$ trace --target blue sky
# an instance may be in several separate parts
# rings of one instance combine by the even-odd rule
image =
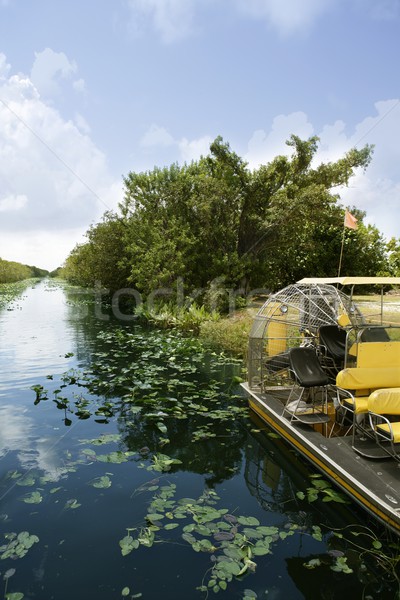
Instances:
[[[317,134],[321,139],[318,161],[335,160],[351,147],[375,144],[374,158],[366,173],[358,173],[341,193],[343,205],[354,205],[367,212],[366,222],[375,224],[386,237],[400,237],[400,97],[398,64],[400,53],[400,0],[80,0],[0,0],[0,257],[52,269],[60,265],[91,224],[98,221],[105,210],[116,207],[123,194],[122,179],[127,173],[199,158],[219,134],[254,168],[289,150],[284,142],[293,133],[305,138]]]

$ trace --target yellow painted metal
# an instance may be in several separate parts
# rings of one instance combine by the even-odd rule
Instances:
[[[331,278],[304,278],[298,281],[298,284],[302,283],[307,284],[328,284],[351,285],[400,285],[400,277],[335,277]]]
[[[357,367],[364,368],[389,367],[398,368],[400,371],[400,342],[393,341],[395,342],[359,342],[357,349]]]
[[[267,350],[268,356],[274,356],[283,352],[287,350],[287,332],[288,328],[287,323],[282,319],[274,320],[269,322],[268,326],[267,335]]]
[[[394,520],[386,513],[381,510],[378,505],[372,503],[345,480],[335,471],[329,468],[327,464],[321,461],[316,455],[311,452],[294,437],[278,424],[275,420],[262,410],[262,408],[250,398],[249,403],[251,408],[267,423],[279,433],[322,471],[326,473],[331,479],[348,492],[351,497],[361,504],[368,510],[394,529],[400,531],[399,522]]]

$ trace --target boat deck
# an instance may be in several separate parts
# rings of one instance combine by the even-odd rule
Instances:
[[[289,389],[280,387],[270,388],[263,392],[252,391],[247,384],[242,384],[250,399],[250,407],[267,423],[353,499],[365,508],[382,522],[400,534],[400,463],[390,457],[372,459],[363,457],[352,449],[352,434],[344,435],[348,429],[341,428],[335,421],[335,412],[332,405],[329,411],[331,418],[327,424],[310,425],[297,421],[290,422],[288,416],[283,416],[283,408],[288,396]],[[372,440],[357,441],[372,450],[377,447]]]

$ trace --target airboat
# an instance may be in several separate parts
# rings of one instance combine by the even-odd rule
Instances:
[[[252,410],[276,432],[351,498],[387,527],[400,535],[400,296],[388,296],[383,291],[400,285],[400,277],[338,277],[304,279],[269,296],[254,318],[249,338],[247,382],[243,384]],[[382,292],[380,304],[355,302],[354,292],[378,291]]]

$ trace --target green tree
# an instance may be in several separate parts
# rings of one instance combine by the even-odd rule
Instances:
[[[14,261],[7,261],[0,258],[0,283],[11,283],[22,280],[30,278],[35,276],[32,271],[30,267]]]
[[[184,276],[189,286],[205,286],[216,277],[225,276],[227,285],[248,288],[268,285],[275,287],[293,280],[293,272],[307,269],[309,261],[306,256],[315,240],[315,232],[322,227],[329,227],[333,219],[338,217],[337,196],[332,192],[336,187],[346,185],[357,167],[366,168],[371,158],[372,148],[368,146],[360,150],[353,149],[338,161],[313,167],[312,163],[318,148],[318,139],[314,137],[304,141],[293,135],[287,144],[293,149],[292,157],[278,156],[272,162],[253,171],[219,137],[210,145],[210,155],[183,167],[177,165],[144,173],[130,173],[124,180],[126,191],[121,210],[127,225],[126,240],[131,272],[130,281],[145,293],[158,286],[168,286],[179,276]]]
[[[393,237],[387,242],[388,262],[388,268],[390,275],[395,276],[400,276],[400,238],[396,239],[397,238]]]
[[[127,285],[128,272],[125,263],[124,230],[126,226],[122,220],[114,212],[107,212],[100,223],[91,226],[86,235],[88,241],[75,247],[68,257],[61,271],[61,275],[73,284],[85,286],[94,286],[98,283],[112,292]]]
[[[368,167],[373,148],[352,149],[336,162],[315,165],[318,142],[316,136],[304,141],[293,135],[288,142],[292,156],[278,156],[269,163],[253,170],[219,137],[211,144],[209,155],[189,164],[171,166],[140,173],[132,172],[124,178],[125,196],[120,206],[121,216],[107,212],[101,222],[88,230],[86,243],[75,248],[66,261],[64,273],[74,284],[93,285],[97,281],[112,291],[122,287],[133,286],[146,295],[158,288],[174,288],[178,278],[183,278],[186,293],[197,288],[206,288],[216,279],[223,279],[226,287],[248,290],[260,287],[275,289],[307,275],[336,276],[343,234],[343,211],[336,189],[347,184],[356,169]],[[376,228],[362,225],[364,214],[358,211],[359,230],[345,232],[344,260],[342,272],[372,274],[387,268],[384,240]]]

